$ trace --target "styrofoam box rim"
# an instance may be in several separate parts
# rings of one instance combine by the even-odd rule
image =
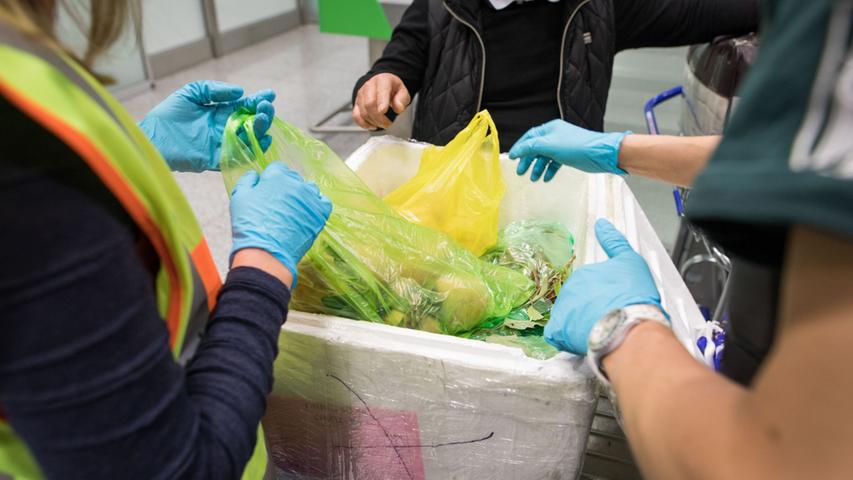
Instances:
[[[453,363],[488,371],[510,371],[517,375],[534,375],[541,379],[549,379],[558,383],[575,382],[580,378],[590,376],[591,372],[579,357],[566,353],[561,353],[546,361],[534,359],[525,355],[521,349],[445,335],[437,334],[375,323],[295,311],[290,313],[283,329],[294,333],[308,335],[330,342],[347,344],[367,348],[374,348],[379,344],[383,351],[413,353],[413,345],[417,346],[417,355],[429,358],[439,358],[446,363]],[[381,344],[376,341],[379,336],[382,340]]]
[[[528,373],[572,382],[579,376],[588,376],[592,373],[586,366],[578,369],[579,358],[567,353],[561,353],[548,360],[538,360],[526,356],[521,349],[478,341],[332,316],[291,311],[283,329],[333,341],[360,344],[367,347],[376,346],[376,336],[382,336],[382,348],[410,352],[416,345],[418,354],[476,366],[489,370],[511,370],[520,374]],[[639,249],[639,232],[635,218],[642,213],[632,193],[622,178],[612,175],[588,175],[590,190],[596,197],[589,200],[594,207],[587,210],[587,224],[592,225],[599,218],[609,218],[625,235],[634,248]],[[683,300],[683,292],[678,292],[678,301],[668,302],[666,293],[662,291],[666,308],[676,308],[686,323],[675,331],[684,345],[693,355],[698,356],[691,334],[697,321],[698,307]],[[356,173],[375,149],[387,144],[412,143],[422,147],[427,145],[384,135],[370,138],[347,159],[346,164]],[[586,249],[579,263],[586,264],[606,260],[606,255],[598,245],[593,227],[586,230],[586,244],[595,247]],[[645,257],[659,286],[663,283],[663,271],[668,267],[675,271],[670,261]],[[607,191],[627,190],[622,202],[611,211],[606,200]],[[655,235],[653,249],[664,251],[659,239]],[[576,368],[566,368],[566,364],[574,364]],[[674,272],[668,271],[670,278]]]

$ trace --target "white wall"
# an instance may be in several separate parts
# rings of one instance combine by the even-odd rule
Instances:
[[[216,15],[220,32],[225,32],[279,15],[297,10],[297,0],[215,0]]]
[[[143,38],[146,51],[148,55],[153,55],[200,40],[206,37],[206,33],[201,0],[145,0],[143,4]],[[232,0],[228,3],[241,3]]]

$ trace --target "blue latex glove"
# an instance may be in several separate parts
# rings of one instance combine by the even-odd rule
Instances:
[[[549,182],[563,164],[590,173],[611,173],[623,175],[628,173],[618,166],[619,151],[623,138],[632,132],[616,133],[603,133],[590,131],[561,120],[554,120],[543,125],[535,127],[527,132],[514,144],[509,153],[510,159],[520,159],[516,174],[524,175],[532,164],[531,180],[535,182],[544,175],[544,181]]]
[[[271,90],[265,90],[243,98],[244,89],[235,85],[213,81],[191,82],[174,92],[152,110],[140,123],[140,127],[163,156],[173,171],[196,172],[219,169],[221,142],[227,118],[238,108],[245,107],[256,113],[254,125],[255,134],[264,150],[270,145],[271,139],[266,133],[274,116],[273,102],[276,94]]]
[[[584,266],[573,273],[562,287],[543,333],[546,341],[555,347],[579,355],[586,355],[588,339],[592,327],[609,312],[632,305],[647,304],[657,305],[666,316],[653,277],[644,259],[636,253],[622,234],[608,220],[600,219],[594,227],[599,242],[610,258],[605,262]]]
[[[234,187],[230,204],[233,242],[231,256],[243,248],[257,248],[267,251],[293,273],[295,289],[297,273],[296,266],[309,249],[324,226],[332,210],[332,203],[321,194],[315,184],[306,182],[294,171],[281,162],[274,162],[260,175],[254,171],[249,171],[238,180]]]

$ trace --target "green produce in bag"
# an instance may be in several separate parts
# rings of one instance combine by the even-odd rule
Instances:
[[[570,274],[574,258],[574,239],[566,227],[561,223],[536,220],[525,220],[510,224],[500,232],[498,243],[480,257],[490,262],[513,269],[527,276],[535,285],[535,291],[524,304],[510,312],[505,319],[496,319],[472,334],[471,338],[513,347],[521,348],[528,356],[544,360],[557,354],[557,350],[546,342],[543,337],[544,326],[550,318],[550,313],[562,285]]]
[[[341,316],[434,332],[458,335],[473,331],[491,319],[502,318],[527,301],[534,290],[533,282],[517,271],[479,259],[443,233],[411,223],[398,214],[371,191],[328,146],[280,119],[275,119],[268,133],[274,138],[269,149],[263,152],[252,130],[253,115],[246,111],[238,111],[229,118],[223,138],[221,167],[226,187],[230,193],[238,178],[251,168],[261,172],[270,162],[283,161],[307,180],[315,182],[322,193],[332,201],[334,208],[325,228],[299,266],[299,281],[290,306],[297,310]]]
[[[522,220],[506,226],[499,234],[498,243],[483,254],[480,258],[495,264],[505,266],[523,273],[536,284],[536,290],[529,300],[530,305],[540,300],[554,301],[563,283],[570,273],[574,259],[574,239],[566,226],[561,223],[541,220]],[[550,309],[538,313],[545,315],[550,312]]]

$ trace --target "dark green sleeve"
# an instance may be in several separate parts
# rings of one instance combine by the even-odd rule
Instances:
[[[741,99],[720,147],[694,185],[687,207],[690,219],[723,240],[723,246],[752,257],[769,247],[767,241],[779,241],[779,233],[794,225],[803,225],[853,238],[853,81],[853,64],[851,60],[851,34],[853,23],[849,2],[777,0],[769,2],[769,14],[758,60],[741,93]]]

